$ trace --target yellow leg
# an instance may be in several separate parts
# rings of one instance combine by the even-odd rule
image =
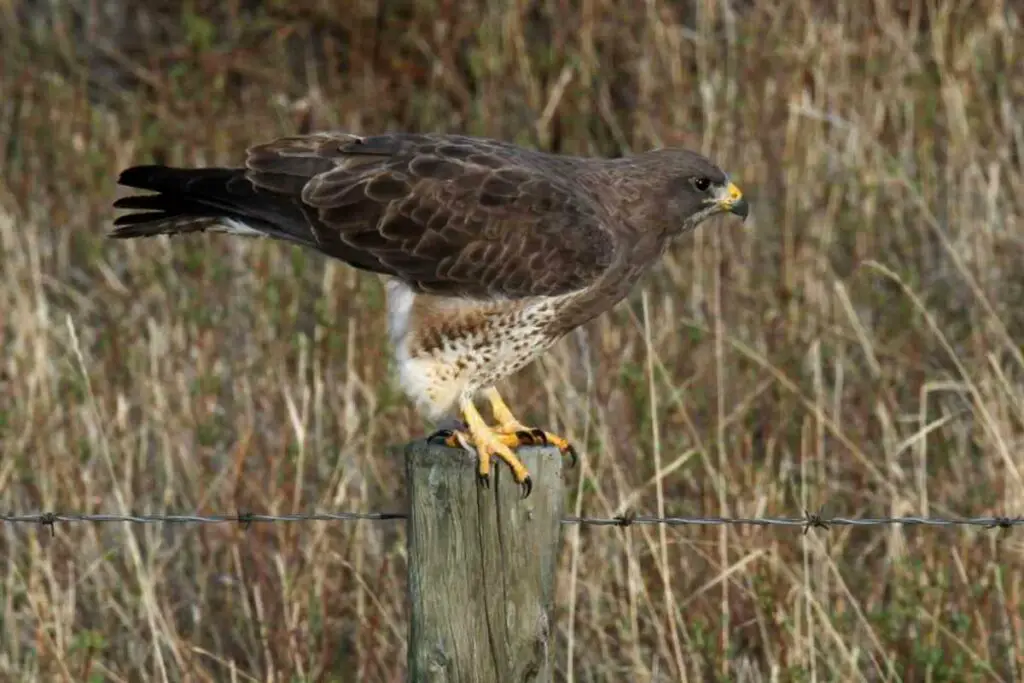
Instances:
[[[460,408],[467,430],[454,430],[444,436],[444,443],[451,447],[462,447],[468,450],[475,449],[478,457],[478,477],[482,485],[489,486],[491,457],[496,455],[510,467],[514,479],[522,488],[524,498],[528,496],[532,490],[532,481],[527,469],[511,450],[519,443],[514,434],[499,434],[487,425],[471,400],[467,398],[461,401]]]
[[[515,437],[515,443],[509,444],[514,448],[521,445],[546,444],[554,445],[564,454],[570,457],[570,465],[574,467],[578,459],[575,449],[565,438],[540,429],[526,427],[513,415],[507,405],[501,397],[496,388],[490,387],[484,390],[484,396],[490,404],[493,416],[498,425],[496,432],[503,437]]]

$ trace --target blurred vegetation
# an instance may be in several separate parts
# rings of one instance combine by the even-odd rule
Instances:
[[[754,204],[747,223],[719,219],[680,240],[633,296],[510,381],[509,399],[527,421],[570,435],[582,450],[581,468],[568,472],[573,512],[609,516],[629,507],[654,514],[790,516],[825,505],[828,515],[1016,515],[1024,512],[1024,160],[1024,33],[1020,6],[1007,0],[739,1],[516,0],[508,3],[431,0],[125,2],[121,0],[7,0],[0,16],[0,510],[203,512],[401,509],[403,463],[389,447],[425,430],[392,379],[378,279],[286,245],[216,236],[107,242],[118,170],[133,163],[238,164],[248,144],[303,130],[444,130],[497,137],[562,153],[619,155],[667,144],[700,149],[729,171]],[[786,529],[566,528],[556,618],[559,681],[1011,681],[1024,679],[1024,610],[1020,538],[983,531],[831,529],[801,536]],[[319,524],[236,527],[58,526],[54,535],[8,525],[0,536],[0,678],[24,681],[400,681],[405,671],[404,530],[396,524]]]

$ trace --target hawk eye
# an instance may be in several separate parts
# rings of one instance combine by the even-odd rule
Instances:
[[[704,192],[709,189],[711,183],[709,179],[705,177],[696,177],[692,179],[693,186],[699,191]]]

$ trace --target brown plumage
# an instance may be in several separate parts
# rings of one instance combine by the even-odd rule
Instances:
[[[402,386],[426,418],[438,422],[458,409],[466,427],[444,431],[447,443],[476,447],[481,480],[487,482],[491,454],[505,459],[528,495],[531,480],[512,450],[523,442],[548,441],[571,453],[566,439],[521,425],[492,386],[536,357],[567,332],[616,304],[661,255],[670,238],[721,212],[747,215],[747,203],[725,174],[707,158],[681,149],[662,149],[614,160],[546,154],[498,141],[457,135],[396,133],[365,137],[341,133],[319,133],[278,139],[249,149],[244,167],[193,169],[139,166],[123,171],[119,184],[159,193],[117,199],[114,207],[138,210],[117,218],[111,237],[126,238],[209,230],[247,235],[263,235],[300,244],[386,278],[390,338],[394,344]],[[497,427],[487,427],[472,403],[479,391],[490,401]]]

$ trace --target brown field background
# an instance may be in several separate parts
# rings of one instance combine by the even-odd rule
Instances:
[[[287,512],[403,509],[403,462],[388,446],[421,436],[425,429],[391,377],[379,280],[288,245],[215,236],[109,242],[116,173],[131,163],[237,164],[248,144],[282,134],[319,129],[452,131],[498,137],[569,154],[623,154],[661,145],[684,145],[708,153],[728,170],[753,203],[750,220],[716,219],[681,240],[629,299],[508,382],[507,397],[525,420],[569,435],[581,449],[581,465],[568,473],[570,512],[606,517],[629,507],[646,514],[799,516],[805,508],[843,516],[1024,514],[1024,15],[1017,2],[940,0],[734,1],[543,0],[482,3],[418,0],[159,2],[6,0],[0,14],[0,512]],[[554,617],[558,681],[1015,681],[1024,678],[1024,545],[1019,531],[923,529],[631,528],[565,528]],[[404,528],[400,522],[145,526],[118,524],[3,525],[0,529],[0,681],[402,681],[406,648]]]

